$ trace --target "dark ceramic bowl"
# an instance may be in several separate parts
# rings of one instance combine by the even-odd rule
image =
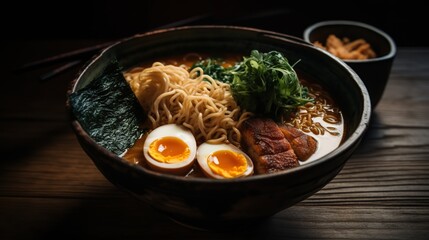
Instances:
[[[345,62],[360,76],[366,86],[371,98],[372,107],[375,108],[382,97],[386,85],[388,81],[391,69],[396,53],[396,47],[394,42],[390,36],[381,30],[367,24],[353,21],[347,21],[340,20],[336,21],[325,21],[314,24],[305,29],[304,34],[304,40],[310,43],[317,41],[324,43],[330,34],[335,34],[338,38],[347,37],[352,40],[363,38],[369,43],[377,55],[376,58],[365,60],[342,60]]]
[[[199,51],[242,52],[250,53],[253,48],[262,51],[276,50],[283,52],[293,62],[301,59],[296,69],[314,76],[329,90],[341,105],[346,123],[345,139],[340,147],[318,160],[285,172],[267,175],[257,175],[246,178],[227,180],[222,180],[199,178],[187,178],[154,172],[139,165],[132,164],[100,146],[84,131],[80,123],[72,116],[72,126],[82,147],[105,177],[118,187],[130,193],[152,207],[179,222],[196,227],[211,228],[230,226],[252,222],[269,217],[307,198],[319,190],[338,174],[359,143],[368,126],[371,112],[370,100],[366,88],[357,75],[343,62],[297,38],[277,33],[256,29],[221,26],[194,26],[157,31],[135,36],[112,45],[87,64],[73,83],[68,94],[84,87],[95,78],[100,75],[113,57],[117,58],[122,66],[126,68],[158,56],[169,55],[179,52]]]

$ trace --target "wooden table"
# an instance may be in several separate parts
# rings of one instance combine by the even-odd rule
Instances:
[[[19,74],[13,74],[6,71],[27,62],[99,42],[96,41],[75,41],[44,41],[3,44],[1,51],[5,70],[1,71],[0,122],[1,161],[0,166],[0,239],[99,239],[318,239],[429,239],[429,48],[399,48],[387,88],[373,116],[370,129],[360,146],[337,177],[317,194],[298,204],[277,214],[256,228],[234,232],[210,232],[193,230],[179,225],[123,192],[117,189],[103,177],[80,147],[69,125],[64,105],[67,86],[77,71],[78,67],[42,83],[36,78],[47,69],[41,69]]]

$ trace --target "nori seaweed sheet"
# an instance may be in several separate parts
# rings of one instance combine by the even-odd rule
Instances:
[[[110,64],[106,68],[101,76],[95,79],[85,87],[71,94],[69,98],[73,113],[83,128],[97,143],[116,154],[119,155],[124,152],[127,148],[131,147],[144,131],[139,125],[144,118],[143,111],[129,85],[126,81],[122,73],[117,60],[112,60]]]

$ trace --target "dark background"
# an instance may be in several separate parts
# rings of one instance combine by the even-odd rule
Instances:
[[[210,1],[199,0],[185,1],[114,1],[53,1],[53,3],[45,3],[41,1],[36,1],[25,3],[19,1],[11,2],[3,7],[3,12],[0,17],[4,36],[3,40],[15,42],[31,40],[50,39],[116,39],[147,31],[177,21],[197,16],[205,17],[186,25],[209,24],[221,24],[245,26],[267,29],[301,37],[303,32],[306,27],[318,21],[325,20],[355,20],[370,24],[383,30],[391,36],[398,46],[427,46],[429,41],[425,36],[426,32],[427,15],[426,8],[411,1],[404,1],[399,4],[387,3],[367,3],[355,1],[328,2],[324,1],[313,3],[309,1],[284,1],[280,3],[272,0],[234,1],[230,0]]]

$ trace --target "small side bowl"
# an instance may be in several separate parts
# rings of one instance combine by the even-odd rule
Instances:
[[[360,76],[368,90],[371,100],[371,104],[374,109],[381,99],[386,85],[388,81],[391,69],[396,53],[396,45],[390,36],[383,31],[373,26],[360,22],[340,20],[336,20],[334,21],[325,21],[316,23],[306,28],[303,36],[305,41],[312,43],[316,41],[323,43],[325,43],[327,38],[330,34],[333,34],[340,38],[346,37],[352,40],[361,38],[366,40],[371,46],[377,55],[377,57],[375,58],[364,60],[341,60],[346,63]]]

